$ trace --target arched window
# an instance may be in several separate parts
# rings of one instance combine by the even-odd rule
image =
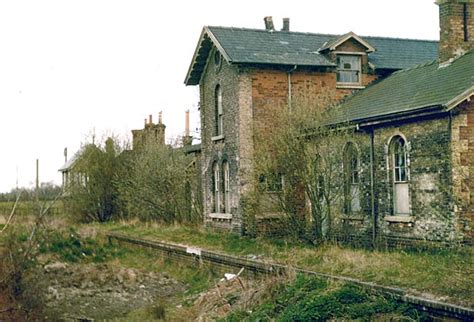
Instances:
[[[220,178],[220,171],[219,166],[217,162],[216,161],[213,165],[213,174],[212,178],[213,184],[212,183],[213,193],[213,212],[215,213],[219,213],[221,212],[221,208],[220,187],[221,183]]]
[[[410,214],[409,199],[409,186],[408,182],[409,174],[409,169],[407,161],[407,149],[405,139],[399,135],[392,138],[390,145],[390,163],[392,176],[393,188],[394,212],[395,215],[402,214]]]
[[[214,134],[215,136],[219,136],[223,135],[223,117],[222,96],[222,90],[220,85],[217,85],[215,89],[215,119]]]
[[[223,208],[223,213],[230,213],[230,188],[229,179],[230,181],[229,172],[229,163],[226,161],[224,161],[222,166],[223,168],[223,197],[224,201]]]
[[[361,208],[360,205],[359,182],[359,156],[357,148],[355,144],[350,142],[345,145],[343,158],[345,189],[345,212],[348,214],[359,212]]]

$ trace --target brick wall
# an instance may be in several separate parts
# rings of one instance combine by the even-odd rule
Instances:
[[[474,242],[474,181],[473,177],[474,173],[474,101],[471,97],[471,101],[461,104],[458,112],[453,116],[452,123],[452,141],[453,177],[455,201],[456,224],[457,228],[463,235],[467,242],[473,244]]]
[[[208,63],[200,84],[201,120],[201,136],[202,142],[201,171],[203,194],[203,207],[205,224],[208,226],[215,226],[216,228],[228,230],[236,229],[238,232],[240,225],[240,220],[237,215],[237,211],[239,203],[239,188],[238,184],[239,160],[239,132],[239,80],[240,78],[237,67],[228,64],[223,60],[220,67],[216,66],[214,59],[210,59]],[[229,165],[230,177],[230,212],[233,216],[232,219],[212,219],[207,215],[213,212],[212,205],[212,177],[213,171],[212,167],[214,162],[218,163],[222,169],[222,161],[227,161]],[[213,139],[214,135],[215,117],[215,91],[218,84],[222,89],[223,109],[223,138],[217,140]],[[213,52],[210,57],[214,56]]]
[[[383,235],[399,238],[415,238],[429,240],[457,240],[454,224],[453,205],[451,195],[451,179],[450,128],[449,117],[434,119],[419,119],[401,124],[375,129],[375,139],[376,193],[380,232]],[[410,215],[394,217],[393,182],[393,176],[391,167],[389,163],[389,143],[391,138],[396,135],[402,135],[406,140],[408,153],[409,175],[409,195]]]
[[[474,0],[438,0],[439,7],[440,31],[439,58],[441,62],[443,62],[458,55],[463,51],[467,51],[474,48]],[[464,4],[467,9],[467,40],[466,42],[464,38]]]

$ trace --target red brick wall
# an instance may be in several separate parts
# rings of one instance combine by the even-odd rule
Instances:
[[[284,125],[284,120],[280,120],[278,116],[281,114],[281,108],[288,108],[288,73],[280,70],[260,70],[252,71],[252,100],[255,131],[271,134],[274,127]],[[336,87],[336,72],[297,71],[291,72],[291,83],[292,103],[297,104],[302,101],[306,103],[324,105],[335,103],[346,96],[353,93],[355,89],[340,89]],[[362,75],[362,82],[365,87],[376,79],[377,75],[365,74]]]
[[[465,203],[464,208],[459,214],[458,223],[462,231],[468,240],[472,243],[474,242],[474,97],[471,97],[471,101],[463,106],[460,116],[464,117],[463,124],[459,128],[459,138],[463,147],[460,152],[460,157],[459,161],[462,168],[462,173],[461,194],[463,194]]]

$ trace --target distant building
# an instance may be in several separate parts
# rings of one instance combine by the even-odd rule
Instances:
[[[165,145],[165,131],[166,127],[162,121],[162,112],[159,113],[158,123],[154,124],[152,119],[152,115],[149,115],[149,121],[145,120],[144,128],[139,130],[132,130],[133,150],[139,149],[143,146],[148,143],[154,143],[162,145]]]

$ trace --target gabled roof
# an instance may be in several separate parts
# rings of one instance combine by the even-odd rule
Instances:
[[[327,44],[342,39],[340,35],[321,34],[253,29],[218,27],[204,27],[185,80],[185,85],[198,85],[207,61],[208,56],[213,46],[217,47],[227,62],[237,64],[264,64],[297,66],[335,66],[326,57],[318,51]],[[376,37],[359,37],[375,48],[377,50],[369,54],[369,61],[378,69],[402,69],[411,67],[437,58],[438,42],[433,41]]]
[[[74,154],[70,159],[66,161],[64,165],[59,168],[58,171],[63,172],[67,171],[73,168],[76,163],[79,159],[82,154],[83,150],[81,148],[81,150]]]
[[[365,47],[367,53],[374,52],[375,48],[366,41],[352,32],[349,32],[331,41],[330,41],[323,45],[323,47],[318,51],[322,52],[326,50],[334,50],[343,43],[350,39],[354,39],[355,40]]]
[[[340,105],[339,111],[343,121],[359,122],[377,118],[386,118],[407,113],[425,111],[432,108],[436,108],[443,111],[447,111],[455,107],[461,102],[474,94],[474,51],[472,51],[453,61],[447,66],[440,65],[435,61],[409,69],[396,72],[387,78],[370,86],[351,97]]]

